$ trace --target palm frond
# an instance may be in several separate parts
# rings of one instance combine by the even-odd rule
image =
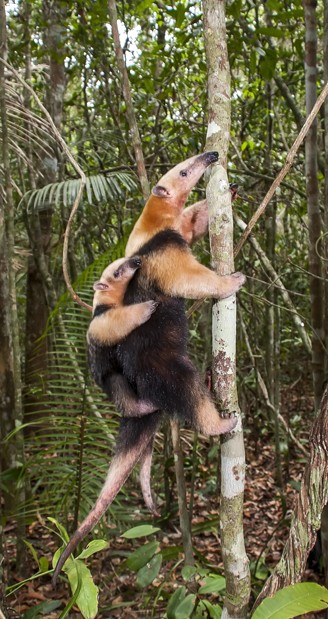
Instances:
[[[134,177],[130,173],[119,171],[101,175],[102,174],[87,177],[85,196],[89,204],[111,201],[116,201],[123,198],[125,191],[134,191],[137,185]],[[61,203],[68,207],[73,204],[79,189],[80,183],[80,179],[71,179],[46,185],[39,189],[27,192],[20,201],[19,206],[25,204],[28,211],[39,210],[46,208],[52,203],[58,204]]]

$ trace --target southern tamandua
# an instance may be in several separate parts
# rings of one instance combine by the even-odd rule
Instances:
[[[156,186],[130,236],[125,255],[130,255],[148,239],[152,238],[158,231],[167,230],[166,235],[155,239],[155,244],[144,248],[143,254],[149,252],[152,257],[149,261],[139,284],[127,291],[125,303],[134,303],[133,298],[147,296],[154,290],[161,300],[171,304],[170,312],[165,308],[164,317],[170,314],[174,317],[173,334],[177,316],[184,316],[182,301],[178,297],[203,298],[207,296],[223,298],[236,292],[244,282],[244,275],[237,273],[221,278],[198,263],[186,249],[186,244],[181,252],[183,239],[168,229],[181,230],[187,241],[191,242],[206,233],[208,223],[206,200],[182,211],[187,195],[208,166],[218,158],[217,153],[206,153],[190,159],[177,166],[161,179],[160,184]],[[94,508],[74,534],[57,563],[53,579],[54,584],[59,572],[70,554],[98,521],[114,498],[138,460],[142,460],[141,477],[144,497],[148,488],[150,498],[150,468],[153,440],[163,413],[159,411],[138,418],[122,419],[119,431],[117,455],[113,458],[105,484]],[[193,392],[191,424],[207,434],[217,434],[230,431],[236,424],[236,419],[221,419],[189,359],[183,354],[176,357],[173,370],[184,373],[192,382],[193,390],[189,391],[184,381],[180,382],[188,400]],[[166,384],[166,396],[163,401],[159,394],[158,402],[163,404],[162,408],[176,413],[183,417],[187,408],[178,389],[172,393]],[[123,366],[123,373],[127,368],[133,383],[133,363],[127,366],[126,344],[130,349],[129,338],[141,328],[130,334],[118,347]],[[139,368],[143,377],[140,383],[141,390],[138,396],[143,392],[143,387],[151,389],[152,380]],[[163,261],[163,255],[156,255],[156,250],[165,251],[168,235],[172,242],[167,254],[168,262]],[[140,337],[143,360],[147,362],[147,345],[144,349],[141,341],[148,343],[148,352],[152,350],[149,340]],[[153,366],[153,372],[162,365],[158,357]],[[170,409],[173,393],[178,397]],[[157,329],[152,329],[153,338]],[[187,328],[181,324],[182,331]],[[159,312],[160,305],[153,317]],[[171,371],[171,380],[175,372]],[[171,343],[177,341],[172,337]],[[151,509],[151,497],[149,503]]]
[[[142,259],[138,256],[119,259],[107,266],[103,272],[99,281],[94,284],[93,316],[87,332],[88,358],[91,373],[98,386],[102,388],[124,416],[138,416],[152,412],[157,409],[149,402],[140,400],[130,387],[118,364],[114,347],[118,342],[122,340],[133,330],[148,320],[157,307],[157,303],[152,300],[140,303],[123,306],[123,300],[128,284],[142,264]]]

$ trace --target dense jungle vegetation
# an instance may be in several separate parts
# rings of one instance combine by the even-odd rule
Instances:
[[[51,585],[52,559],[56,551],[88,513],[103,486],[115,442],[120,414],[93,382],[86,361],[86,335],[91,313],[73,301],[64,282],[62,257],[64,233],[81,181],[58,136],[62,137],[87,179],[69,239],[67,269],[75,291],[87,304],[92,304],[94,282],[108,263],[124,255],[125,244],[152,186],[174,165],[209,148],[208,126],[213,119],[209,96],[209,54],[203,20],[220,10],[221,24],[226,24],[227,61],[223,36],[216,31],[218,71],[227,72],[220,78],[231,115],[227,170],[229,182],[238,184],[238,197],[233,202],[235,244],[274,181],[328,77],[328,4],[308,0],[291,2],[240,0],[215,1],[185,0],[169,3],[156,0],[74,0],[19,0],[13,2],[0,1],[0,97],[1,131],[0,186],[0,473],[1,502],[0,547],[0,617],[115,617],[219,618],[224,603],[226,616],[245,617],[265,584],[270,592],[301,580],[328,585],[328,534],[327,503],[328,421],[327,399],[323,396],[327,380],[328,346],[328,178],[328,101],[323,104],[287,174],[237,256],[234,267],[248,277],[237,297],[236,374],[246,453],[246,483],[243,513],[235,506],[236,527],[244,525],[245,549],[244,576],[229,570],[219,529],[225,507],[220,512],[221,441],[178,428],[172,444],[170,423],[165,423],[155,441],[151,480],[161,515],[154,519],[144,506],[135,470],[87,541],[100,539],[81,556],[79,571],[61,576],[56,590]],[[212,362],[212,300],[206,300],[195,309],[189,301],[189,353],[205,379]],[[192,247],[202,264],[211,265],[211,247],[207,237]],[[293,534],[298,546],[285,549],[286,570],[268,580]],[[188,203],[205,198],[206,177],[198,183]],[[306,561],[319,529],[315,553]]]

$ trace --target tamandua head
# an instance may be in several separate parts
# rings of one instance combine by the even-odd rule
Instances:
[[[105,268],[99,281],[95,283],[93,287],[95,292],[93,302],[93,308],[99,305],[118,305],[122,304],[123,300],[128,284],[133,277],[135,273],[140,267],[142,263],[142,258],[137,256],[130,258],[122,258],[115,261]]]
[[[179,229],[180,217],[189,194],[203,174],[208,166],[218,160],[218,153],[215,151],[211,151],[190,158],[177,165],[164,175],[153,189],[151,194],[143,210],[130,235],[126,248],[126,256],[132,255],[148,240],[158,232],[167,228]]]
[[[212,163],[218,161],[218,154],[215,150],[194,156],[177,165],[164,175],[156,186],[152,190],[152,195],[162,199],[166,203],[172,203],[172,208],[178,208],[180,212],[186,201],[189,194],[203,174],[208,166]]]

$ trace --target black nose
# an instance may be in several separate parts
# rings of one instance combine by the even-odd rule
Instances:
[[[209,163],[212,163],[218,161],[219,155],[220,154],[216,151],[210,151],[205,153],[206,159]]]

